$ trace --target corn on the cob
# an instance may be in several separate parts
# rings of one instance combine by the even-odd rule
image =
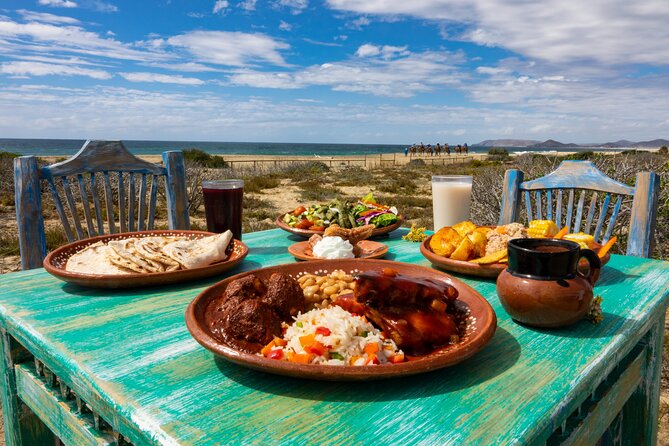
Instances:
[[[580,244],[582,248],[591,249],[593,248],[595,241],[593,236],[582,232],[574,233],[565,235],[562,239],[573,241]]]
[[[549,220],[534,220],[529,223],[529,227],[527,231],[528,237],[533,238],[540,238],[551,237],[557,234],[559,230],[557,226],[553,221]]]

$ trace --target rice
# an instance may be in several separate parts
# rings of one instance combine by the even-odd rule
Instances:
[[[354,315],[338,306],[332,306],[327,308],[316,309],[298,315],[293,323],[289,325],[284,323],[285,333],[282,340],[273,340],[260,354],[274,359],[316,364],[341,365],[370,365],[404,361],[404,354],[391,339],[388,339],[363,316]]]

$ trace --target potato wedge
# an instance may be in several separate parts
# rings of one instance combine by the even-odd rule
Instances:
[[[475,258],[481,257],[485,255],[486,249],[487,239],[486,235],[479,231],[475,231],[467,236],[473,244],[473,252],[472,257]]]
[[[467,261],[468,259],[473,257],[474,245],[468,237],[464,237],[460,243],[450,257],[451,259],[456,260]]]
[[[463,221],[452,226],[453,229],[459,234],[464,237],[465,236],[475,231],[476,229],[477,228],[475,224],[470,221]]]
[[[493,230],[489,227],[478,227],[473,231],[475,232],[479,232],[487,236],[487,234]]]
[[[487,264],[498,263],[503,259],[508,257],[508,251],[505,247],[504,249],[497,251],[480,258],[470,260],[471,263],[482,264]]]
[[[454,252],[460,243],[463,237],[458,234],[452,227],[443,227],[433,235],[429,245],[432,251],[436,254],[441,256],[448,257]]]

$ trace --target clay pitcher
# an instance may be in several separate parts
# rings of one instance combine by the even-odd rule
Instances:
[[[508,244],[508,268],[501,273],[497,280],[497,292],[504,308],[514,320],[530,326],[549,328],[570,325],[580,320],[589,312],[593,296],[593,287],[599,275],[601,264],[599,257],[590,249],[581,249],[579,244],[567,240],[526,238],[510,240]],[[590,266],[586,276],[578,270],[579,262],[583,257]]]

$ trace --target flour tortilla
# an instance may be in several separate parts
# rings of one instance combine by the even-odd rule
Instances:
[[[133,270],[127,269],[116,265],[111,262],[108,257],[108,253],[113,250],[103,242],[97,242],[74,254],[68,260],[65,267],[65,271],[78,273],[91,274],[118,275],[132,274]]]
[[[139,238],[135,241],[134,246],[138,254],[144,258],[158,262],[164,266],[166,272],[176,271],[180,269],[180,264],[174,259],[162,252],[164,246],[170,243],[178,241],[189,240],[185,237],[145,237],[143,238]]]
[[[163,264],[148,258],[144,258],[137,250],[135,246],[136,238],[129,238],[120,240],[111,240],[107,243],[111,250],[108,257],[113,264],[141,273],[165,272],[166,268]]]
[[[163,253],[175,260],[185,269],[191,269],[206,266],[219,261],[225,260],[227,256],[225,252],[227,247],[232,239],[232,234],[229,230],[223,233],[194,240],[179,241],[167,244],[162,249]]]

